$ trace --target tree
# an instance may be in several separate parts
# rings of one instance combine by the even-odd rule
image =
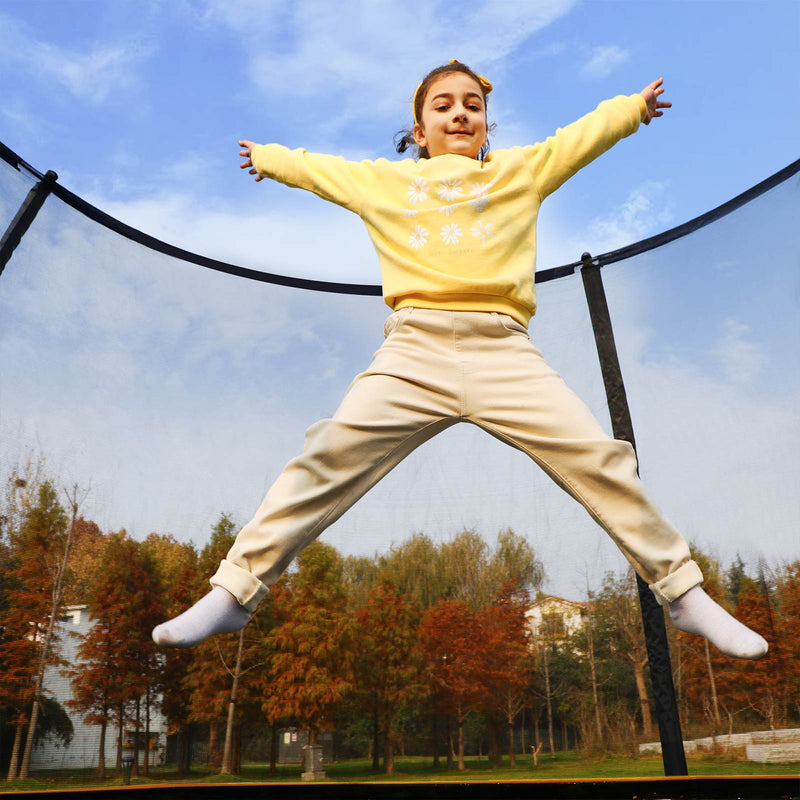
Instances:
[[[316,743],[318,732],[329,726],[334,712],[352,687],[352,621],[346,611],[346,599],[342,578],[342,559],[333,547],[316,541],[302,551],[297,559],[297,571],[273,589],[276,624],[269,634],[271,653],[268,678],[270,690],[264,700],[263,707],[270,722],[291,718],[308,727],[310,744]]]
[[[179,542],[171,535],[151,533],[140,546],[152,566],[158,587],[163,618],[172,618],[190,606],[195,598],[193,589],[198,579],[198,555],[193,544]],[[186,675],[193,657],[192,649],[167,649],[156,652],[156,669],[153,682],[146,698],[146,731],[145,742],[149,743],[149,723],[150,703],[155,697],[160,697],[161,710],[166,718],[170,729],[185,730],[189,725],[190,691],[185,685]],[[186,769],[186,761],[179,757],[178,769],[182,774]],[[149,763],[145,760],[145,775],[148,771]]]
[[[91,586],[88,605],[93,624],[78,646],[80,667],[69,671],[74,697],[70,704],[82,712],[86,721],[101,726],[100,749],[98,755],[98,775],[105,776],[105,730],[112,720],[118,723],[117,770],[121,767],[122,738],[127,717],[126,707],[137,702],[154,682],[158,665],[155,650],[150,638],[152,621],[162,616],[160,585],[153,565],[146,550],[129,538],[124,530],[108,535],[101,563]]]
[[[376,728],[379,715],[384,720],[384,771],[388,774],[394,773],[394,731],[396,718],[401,708],[422,693],[421,677],[423,666],[422,654],[418,636],[419,610],[407,595],[401,595],[391,582],[385,579],[376,586],[363,607],[356,612],[356,626],[354,632],[358,646],[355,661],[356,690],[366,699],[366,706],[374,710]],[[373,760],[377,758],[377,746],[373,752]]]
[[[221,772],[230,774],[238,771],[238,760],[234,754],[236,724],[242,702],[248,695],[241,678],[261,664],[260,643],[251,637],[251,621],[242,632],[212,636],[193,648],[183,683],[190,695],[188,722],[209,724],[209,760],[214,765],[219,765]],[[208,576],[213,573],[234,542],[237,525],[229,514],[222,513],[212,529],[210,539],[201,552],[192,586],[191,603],[208,591]],[[223,730],[222,747],[219,746],[219,729]],[[190,730],[186,727],[184,739]]]
[[[424,614],[420,627],[420,634],[429,669],[432,675],[435,701],[439,710],[455,719],[457,727],[458,770],[464,770],[464,724],[468,714],[477,708],[482,701],[483,689],[480,678],[481,660],[480,648],[482,644],[478,630],[476,613],[461,600],[442,600]]]
[[[648,739],[653,737],[652,715],[645,671],[648,661],[634,572],[630,568],[623,576],[618,577],[610,573],[606,576],[603,587],[596,600],[595,611],[606,645],[615,648],[616,654],[628,660],[633,670],[638,705],[641,718],[643,735]]]
[[[481,612],[478,621],[478,634],[482,643],[480,650],[483,657],[480,667],[480,679],[483,685],[484,707],[489,714],[499,714],[507,728],[509,740],[509,766],[516,766],[514,739],[514,723],[527,701],[527,689],[532,678],[533,662],[528,643],[529,630],[525,613],[530,605],[528,592],[516,592],[513,583],[509,582],[493,603]]]
[[[54,484],[46,480],[38,486],[34,499],[32,490],[26,494],[14,512],[3,516],[8,521],[17,519],[18,527],[10,527],[6,534],[10,545],[12,569],[9,575],[8,602],[2,623],[8,637],[5,648],[5,659],[12,663],[11,685],[17,691],[18,737],[22,735],[24,696],[27,691],[30,711],[27,722],[28,730],[19,771],[19,778],[27,777],[43,690],[43,678],[46,667],[57,657],[54,632],[62,595],[63,582],[69,550],[71,525],[66,513],[58,502]],[[15,777],[21,738],[17,738],[8,779]],[[28,486],[24,479],[17,477],[13,479],[16,487],[24,490]],[[20,639],[29,639],[33,650]],[[20,660],[27,655],[31,659],[25,663]]]

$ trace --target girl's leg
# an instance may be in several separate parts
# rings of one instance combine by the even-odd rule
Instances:
[[[704,635],[725,653],[738,658],[758,658],[766,653],[766,641],[728,615],[698,587],[703,578],[682,536],[662,515],[648,498],[638,477],[636,457],[630,444],[608,437],[589,410],[547,364],[539,351],[532,345],[524,328],[504,315],[486,315],[493,319],[494,335],[474,336],[474,359],[482,367],[471,371],[466,418],[528,454],[563,488],[578,500],[610,535],[636,570],[648,583],[661,604],[669,604],[671,617],[678,628]],[[484,320],[481,325],[491,332],[492,324]]]
[[[271,584],[275,583],[296,554],[332,524],[374,484],[424,441],[459,420],[458,369],[449,356],[444,327],[440,332],[435,315],[430,325],[411,324],[412,308],[393,314],[387,322],[388,337],[367,371],[356,378],[333,417],[316,423],[307,432],[303,454],[289,462],[269,491],[254,517],[240,532],[211,582],[215,589],[185,613],[154,630],[154,640],[163,646],[190,646],[216,632],[241,629]]]

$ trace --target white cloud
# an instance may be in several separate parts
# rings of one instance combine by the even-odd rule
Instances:
[[[479,70],[488,70],[502,61],[531,36],[568,12],[576,0],[544,0],[540,2],[466,3],[458,5],[458,27],[448,23],[454,7],[444,2],[418,4],[411,13],[399,13],[395,2],[366,0],[351,3],[301,2],[288,6],[280,3],[268,6],[250,1],[208,0],[204,17],[206,23],[224,23],[239,35],[250,60],[249,73],[253,82],[266,97],[312,98],[322,97],[335,106],[336,114],[329,124],[340,128],[355,117],[379,114],[396,116],[404,114],[416,83],[432,68],[454,56]],[[477,35],[465,36],[464,31],[477,31]],[[370,98],[365,109],[364,96]]]
[[[726,376],[731,383],[744,386],[752,383],[764,367],[766,358],[760,347],[751,339],[752,330],[750,326],[740,320],[729,317],[722,320],[722,334],[718,343],[713,352],[720,363]]]
[[[629,60],[630,52],[615,45],[599,46],[592,49],[589,59],[583,65],[580,70],[580,76],[587,78],[604,78],[609,76],[615,68]]]
[[[8,61],[23,67],[28,74],[33,73],[44,80],[55,82],[77,99],[95,105],[102,104],[112,93],[136,83],[136,66],[152,54],[152,46],[140,40],[133,41],[93,42],[82,48],[69,48],[56,45],[38,38],[11,16],[0,14],[0,54]]]
[[[667,198],[668,183],[650,180],[631,190],[623,203],[612,211],[591,220],[588,226],[589,239],[592,243],[592,252],[597,253],[608,252],[635,242],[666,229],[673,218]]]

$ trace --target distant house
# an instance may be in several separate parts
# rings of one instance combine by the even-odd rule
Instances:
[[[48,694],[61,704],[73,724],[74,735],[69,745],[64,747],[48,738],[35,746],[31,754],[31,770],[88,768],[97,767],[101,728],[97,725],[88,725],[83,722],[83,714],[66,705],[66,701],[73,698],[70,680],[62,674],[64,666],[49,666],[45,672],[43,685]],[[86,605],[72,605],[62,609],[61,617],[55,631],[58,637],[60,655],[70,668],[79,665],[77,651],[81,640],[72,634],[86,634],[93,625]],[[151,764],[158,764],[164,751],[167,727],[165,717],[151,708],[149,756]],[[113,766],[116,756],[118,729],[111,725],[106,730],[105,755],[107,765]],[[123,743],[131,746],[128,752],[133,753],[135,731],[132,725],[124,732]],[[140,731],[139,763],[144,764],[144,732]]]
[[[585,604],[580,603],[553,596],[544,596],[535,601],[526,612],[529,629],[534,640],[544,638],[553,641],[564,639],[576,632],[582,627],[586,613]]]

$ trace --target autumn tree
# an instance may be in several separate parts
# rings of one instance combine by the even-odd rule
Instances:
[[[419,697],[422,691],[423,658],[419,642],[418,628],[420,613],[415,603],[406,595],[401,595],[391,581],[384,579],[375,588],[362,608],[356,612],[356,625],[353,633],[356,645],[354,661],[356,691],[365,699],[365,707],[372,712],[376,740],[379,720],[383,723],[384,772],[394,774],[395,723],[399,712],[404,705]],[[378,747],[373,748],[373,761],[377,759]]]
[[[464,771],[464,725],[468,715],[479,706],[483,698],[484,689],[481,680],[481,642],[478,630],[477,614],[464,602],[459,600],[441,600],[424,614],[420,627],[420,636],[433,683],[434,701],[441,712],[453,718],[457,727],[457,747],[458,769]]]
[[[193,589],[198,573],[197,566],[198,556],[193,543],[178,542],[171,534],[150,533],[141,544],[142,551],[153,568],[160,594],[161,618],[152,620],[152,624],[178,615],[192,604],[194,596]],[[151,708],[155,708],[158,703],[170,729],[182,730],[188,724],[190,693],[183,683],[193,654],[190,649],[161,649],[156,651],[156,669],[153,682],[145,696],[145,741],[150,747],[150,733],[149,728]],[[145,760],[145,775],[149,770],[149,760]],[[179,772],[184,766],[183,762],[179,761]]]
[[[116,768],[120,770],[124,729],[130,718],[129,711],[156,681],[158,663],[150,635],[153,620],[162,617],[160,586],[156,572],[147,552],[123,531],[107,536],[102,559],[90,588],[88,606],[93,624],[76,650],[81,664],[69,672],[73,689],[71,705],[82,712],[87,723],[101,725],[100,748],[98,755],[98,775],[105,776],[105,734],[109,723],[116,722],[118,729]]]
[[[46,690],[43,681],[46,666],[58,660],[55,626],[62,597],[63,579],[69,548],[71,526],[69,517],[58,500],[56,490],[52,482],[45,480],[35,486],[29,486],[26,479],[13,475],[10,482],[15,492],[14,504],[6,504],[4,532],[9,552],[7,575],[7,602],[0,620],[4,635],[2,659],[7,663],[12,706],[16,709],[17,736],[8,779],[16,777],[23,730],[27,725],[27,736],[18,773],[19,778],[27,777],[42,695]]]
[[[479,679],[483,687],[483,707],[488,716],[499,716],[507,728],[509,744],[509,766],[517,766],[514,742],[514,728],[517,717],[528,702],[527,690],[531,680],[534,664],[528,641],[529,630],[526,615],[530,602],[527,592],[516,592],[513,583],[509,581],[492,604],[479,613],[476,633],[480,643],[481,658]]]
[[[188,722],[207,724],[209,732],[209,762],[225,773],[234,773],[239,771],[238,733],[243,716],[252,705],[260,705],[260,699],[255,696],[251,673],[264,665],[261,637],[252,620],[242,631],[212,636],[191,649],[191,656],[182,686],[189,692],[189,709]],[[235,540],[237,525],[229,514],[222,513],[212,529],[209,540],[200,553],[191,587],[191,597],[187,598],[190,604],[209,591],[208,576],[213,574]],[[260,605],[259,612],[263,617],[269,605],[268,600]],[[188,742],[189,729],[185,728],[183,735],[184,742]]]
[[[302,551],[296,560],[297,570],[274,588],[275,627],[269,633],[271,656],[267,678],[269,689],[262,706],[271,722],[293,718],[309,729],[309,743],[315,744],[318,732],[331,725],[332,714],[352,687],[352,621],[346,610],[347,601],[342,582],[342,559],[333,547],[316,541]]]

